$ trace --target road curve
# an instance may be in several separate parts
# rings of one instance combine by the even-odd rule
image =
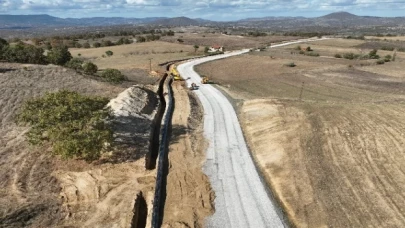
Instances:
[[[207,227],[219,227],[224,228],[228,227],[237,228],[284,227],[283,220],[278,216],[276,208],[265,189],[265,185],[260,178],[249,152],[235,111],[226,97],[211,85],[201,84],[201,77],[194,71],[193,66],[206,62],[229,57],[245,53],[249,51],[248,49],[220,55],[207,57],[190,61],[180,65],[177,68],[181,76],[186,80],[189,88],[191,83],[195,83],[200,87],[195,92],[199,98],[204,108],[204,135],[209,143],[206,154],[206,161],[204,167],[204,171],[209,178],[216,195],[215,202],[215,213],[207,221]],[[309,40],[301,40],[282,44],[276,47],[307,41]]]

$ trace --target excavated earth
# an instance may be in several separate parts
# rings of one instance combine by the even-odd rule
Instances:
[[[146,204],[142,210],[151,210],[151,203],[155,181],[155,171],[145,171],[145,162],[143,158],[149,149],[151,123],[157,111],[158,100],[154,92],[149,89],[141,87],[132,87],[127,89],[94,80],[78,74],[71,70],[55,66],[43,66],[0,63],[0,138],[0,207],[0,227],[129,227],[134,220],[134,205],[136,196],[141,190]],[[114,123],[116,142],[121,145],[119,152],[111,152],[98,161],[90,164],[80,160],[62,160],[58,157],[51,155],[49,146],[34,147],[29,145],[24,136],[29,128],[15,125],[14,118],[24,101],[42,95],[46,92],[54,92],[62,89],[73,90],[84,94],[104,96],[113,98],[120,94],[117,98],[111,100],[110,104],[115,116]],[[146,223],[151,224],[149,219]]]

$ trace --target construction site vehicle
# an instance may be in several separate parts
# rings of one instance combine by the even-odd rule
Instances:
[[[206,76],[202,76],[202,78],[201,83],[206,84],[213,84],[213,82]]]
[[[195,84],[197,83],[192,83],[190,87],[190,90],[198,90],[199,87]]]
[[[185,79],[181,78],[181,77],[177,70],[176,71],[176,67],[174,65],[171,69],[170,74],[173,78],[175,81],[182,81]]]

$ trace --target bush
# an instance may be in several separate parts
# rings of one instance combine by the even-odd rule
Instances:
[[[308,46],[306,49],[306,51],[311,52],[309,51],[313,51],[314,50],[310,48],[312,47]]]
[[[293,62],[289,63],[284,65],[290,67],[294,67],[297,65]]]
[[[343,56],[343,58],[352,60],[355,59],[355,54],[353,53],[344,53]]]
[[[386,55],[384,58],[385,63],[386,62],[390,62],[392,58],[392,56],[390,55]]]
[[[385,61],[381,59],[375,62],[379,65],[386,63],[385,62]]]
[[[387,47],[383,46],[382,48],[381,46],[381,50],[392,51],[396,48],[392,47]]]
[[[340,54],[335,54],[334,57],[337,58],[342,58],[342,55]]]
[[[298,45],[293,49],[298,50],[302,50],[301,46],[299,45]]]
[[[47,62],[46,57],[43,55],[44,51],[42,48],[38,48],[34,46],[30,45],[20,44],[18,44],[14,46],[6,46],[3,48],[2,55],[2,59],[3,59],[9,62],[23,63],[40,64],[46,64]]]
[[[88,63],[83,64],[83,69],[86,74],[91,74],[89,75],[95,74],[98,70],[97,64],[96,66],[95,64],[91,62],[86,62]]]
[[[112,56],[113,54],[114,53],[110,50],[109,50],[105,52],[107,56]]]
[[[98,42],[94,42],[96,43],[93,43],[93,47],[96,48],[102,47],[100,46],[102,45]]]
[[[306,57],[307,56],[319,57],[320,56],[319,53],[309,52],[305,53]]]
[[[182,39],[178,39],[176,40],[180,43],[183,43],[185,41]]]
[[[40,144],[45,141],[50,142],[53,148],[53,153],[60,155],[64,158],[77,158],[91,161],[99,158],[105,145],[109,145],[112,141],[112,131],[106,121],[111,118],[111,113],[109,109],[105,109],[106,104],[110,101],[107,98],[83,96],[75,92],[67,91],[60,91],[56,93],[47,93],[43,97],[27,101],[22,108],[21,112],[17,117],[17,121],[21,123],[27,123],[31,125],[31,128],[27,135],[29,142],[35,145]]]
[[[83,62],[84,64],[83,60],[76,58],[72,58],[70,61],[65,64],[66,67],[76,70],[83,70]]]
[[[87,49],[91,47],[89,43],[87,42],[83,44],[82,47]]]
[[[119,83],[125,80],[125,77],[119,70],[115,69],[106,69],[101,75],[102,78],[106,79],[106,81],[114,83]]]
[[[62,47],[58,47],[54,48],[48,53],[47,58],[50,64],[51,63],[57,65],[64,65],[69,61],[72,59],[71,53],[68,51],[68,47],[66,46]]]

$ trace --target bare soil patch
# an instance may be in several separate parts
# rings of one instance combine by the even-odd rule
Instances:
[[[208,178],[202,171],[202,165],[205,157],[204,152],[205,145],[202,135],[202,110],[194,103],[190,103],[189,96],[187,89],[179,82],[174,82],[173,87],[175,106],[172,123],[172,133],[171,142],[169,148],[169,173],[167,177],[167,192],[164,213],[163,227],[204,227],[204,218],[212,214],[214,209],[212,203],[214,199],[214,194],[211,188]],[[195,97],[191,100],[195,102]]]
[[[71,70],[55,66],[43,66],[0,63],[0,91],[2,95],[0,99],[0,170],[2,174],[0,180],[0,224],[10,227],[53,227],[57,226],[86,227],[114,226],[123,227],[130,223],[133,215],[132,211],[137,193],[142,190],[147,201],[150,205],[154,182],[138,179],[147,177],[154,178],[153,172],[144,171],[144,161],[124,153],[119,154],[116,160],[107,160],[102,164],[89,164],[83,161],[73,160],[65,161],[51,155],[49,146],[35,147],[28,145],[24,135],[28,128],[17,126],[14,122],[14,117],[23,103],[28,99],[39,96],[47,92],[53,92],[63,89],[71,90],[90,95],[97,95],[113,98],[125,88],[93,80],[78,74]],[[144,113],[141,121],[145,123],[145,118],[152,113],[143,108],[139,113]],[[145,100],[140,103],[143,107],[148,105]],[[146,148],[138,146],[140,152]],[[133,162],[120,163],[124,160]],[[132,154],[138,152],[132,149]]]
[[[401,227],[405,226],[404,197],[405,177],[403,170],[405,160],[402,155],[405,138],[403,132],[404,126],[405,92],[404,87],[405,79],[401,69],[403,57],[398,55],[397,61],[379,65],[361,66],[360,62],[340,59],[291,55],[291,47],[284,47],[203,64],[197,67],[198,72],[209,76],[233,96],[237,94],[237,99],[244,98],[245,102],[239,112],[245,134],[256,161],[276,195],[293,225],[299,227]],[[324,41],[308,44],[314,49],[329,48],[332,52],[336,49],[353,50],[353,44],[336,42],[334,47],[331,39],[327,45]],[[293,68],[285,67],[287,62],[293,62],[298,65]],[[369,49],[361,49],[365,52]]]

